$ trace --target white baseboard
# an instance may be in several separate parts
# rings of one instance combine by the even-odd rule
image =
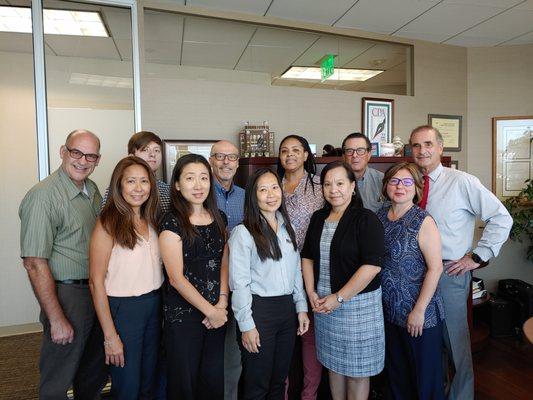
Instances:
[[[42,327],[41,323],[37,322],[35,323],[31,323],[25,324],[15,325],[0,327],[0,337],[4,337],[11,336],[33,333],[42,332]]]

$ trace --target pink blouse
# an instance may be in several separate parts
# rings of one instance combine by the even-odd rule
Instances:
[[[124,297],[139,296],[160,288],[163,282],[163,277],[162,266],[158,242],[158,236],[153,227],[149,226],[149,239],[147,240],[141,236],[133,249],[125,248],[115,244],[112,250],[108,265],[108,269],[105,280],[105,288],[108,296]]]
[[[324,199],[319,177],[313,176],[314,187],[314,191],[308,179],[308,174],[306,171],[293,193],[288,193],[284,191],[284,197],[291,224],[295,232],[298,250],[301,251],[305,238],[307,230],[312,214],[317,210],[323,207],[324,203]],[[285,185],[285,179],[283,179],[283,185]]]

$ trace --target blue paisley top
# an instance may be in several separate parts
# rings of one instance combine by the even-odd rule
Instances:
[[[378,211],[377,215],[383,225],[385,232],[385,254],[383,260],[381,275],[381,281],[384,316],[386,321],[402,327],[406,327],[407,317],[414,307],[419,296],[427,269],[423,255],[418,242],[418,234],[423,221],[428,216],[428,212],[415,205],[396,221],[390,221],[387,216],[390,207],[385,207]],[[425,312],[424,328],[431,328],[438,324],[444,317],[444,308],[439,288],[437,288]]]

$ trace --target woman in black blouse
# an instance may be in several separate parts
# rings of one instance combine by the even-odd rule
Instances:
[[[363,208],[358,194],[354,174],[348,165],[340,161],[329,163],[321,172],[321,181],[326,203],[324,208],[315,212],[311,220],[302,252],[302,268],[307,294],[315,314],[315,329],[318,360],[329,370],[330,386],[333,399],[367,399],[369,391],[369,377],[378,374],[384,367],[384,332],[379,271],[384,251],[384,234],[382,224],[373,212]]]
[[[211,170],[205,158],[198,155],[190,154],[179,158],[173,171],[171,182],[171,209],[164,217],[160,226],[159,245],[166,272],[166,279],[163,287],[164,339],[167,357],[167,396],[168,400],[181,399],[224,399],[224,353],[225,325],[227,318],[228,292],[228,264],[225,240],[225,216],[217,208],[213,187]]]

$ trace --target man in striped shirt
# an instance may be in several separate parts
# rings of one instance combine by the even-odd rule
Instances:
[[[66,391],[73,385],[76,399],[95,399],[108,377],[104,362],[103,337],[95,312],[88,282],[88,247],[91,234],[101,202],[101,196],[95,183],[88,178],[100,161],[100,142],[97,136],[87,130],[76,130],[69,134],[64,145],[60,147],[61,166],[47,178],[37,184],[26,194],[19,208],[21,223],[21,256],[35,294],[41,308],[40,320],[43,326],[42,344],[40,362],[40,383],[39,398],[43,400],[67,399]]]

